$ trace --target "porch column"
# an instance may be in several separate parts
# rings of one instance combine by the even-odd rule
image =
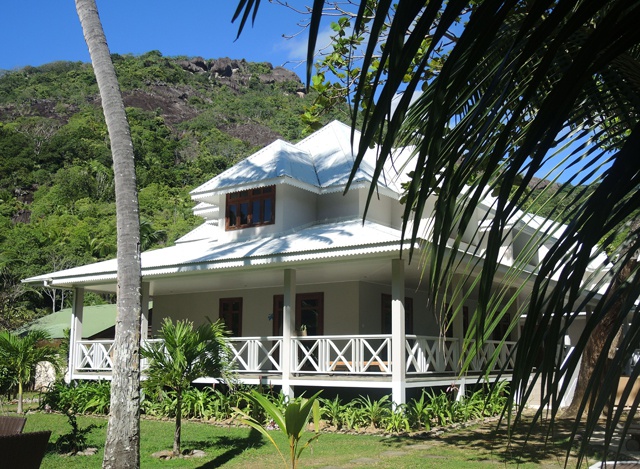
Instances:
[[[72,380],[78,358],[78,343],[82,338],[83,307],[84,297],[84,288],[74,288],[74,296],[71,317],[70,332],[69,357],[67,374],[65,372],[65,380],[68,384]]]
[[[405,311],[404,304],[405,288],[404,259],[392,259],[392,305],[391,309],[392,315],[392,349],[391,353],[392,361],[392,402],[397,405],[406,403],[406,384],[405,380],[406,366],[406,350]]]
[[[282,321],[283,333],[281,352],[281,361],[280,365],[282,373],[282,393],[290,399],[294,397],[293,388],[290,383],[294,349],[292,346],[292,337],[295,326],[295,310],[296,288],[296,271],[293,269],[284,269],[284,276],[283,315]]]
[[[141,312],[140,335],[141,343],[148,338],[149,314],[149,296],[150,286],[149,282],[142,282],[141,301]]]
[[[457,352],[458,358],[454,357],[454,363],[457,368],[456,372],[458,375],[461,367],[462,348],[464,340],[463,307],[462,303],[453,321],[453,336],[458,339],[457,349],[458,353]],[[458,389],[456,395],[456,400],[459,401],[465,397],[466,393],[466,380],[462,376],[458,384]]]

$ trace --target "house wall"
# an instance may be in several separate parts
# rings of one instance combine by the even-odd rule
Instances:
[[[270,318],[273,312],[273,296],[283,294],[283,288],[264,288],[260,289],[243,289],[180,295],[154,296],[154,311],[153,332],[155,336],[165,317],[182,320],[187,319],[192,320],[196,326],[207,322],[207,317],[213,321],[219,319],[219,299],[224,298],[242,298],[243,317],[242,322],[242,336],[272,336],[273,324]],[[324,330],[326,335],[356,334],[359,314],[358,282],[315,285],[299,285],[296,289],[296,293],[307,293],[324,292]]]
[[[372,284],[373,283],[360,282],[359,287],[360,308],[359,325],[359,334],[377,334],[381,333],[381,295],[386,294],[391,295],[391,286]],[[427,294],[423,291],[418,291],[411,289],[405,289],[405,298],[413,298],[414,333],[420,335],[437,335],[438,328],[432,313],[427,310]]]
[[[323,194],[318,197],[318,205],[317,218],[319,221],[340,218],[352,218],[361,215],[359,211],[359,197],[357,191],[353,190],[346,193],[339,192]]]
[[[219,319],[219,299],[224,298],[242,298],[243,304],[242,336],[265,336],[272,335],[273,322],[270,318],[273,311],[273,296],[283,294],[283,288],[262,288],[260,289],[242,289],[219,292],[208,292],[184,295],[158,296],[154,297],[154,311],[153,332],[155,336],[162,322],[165,317],[192,320],[196,326],[207,322],[207,317],[213,321]],[[297,285],[296,293],[324,292],[324,331],[325,335],[377,334],[381,333],[381,294],[391,294],[391,286],[353,281],[351,282],[322,284],[318,285]],[[438,332],[438,327],[432,313],[427,310],[427,292],[406,289],[405,296],[413,299],[414,317],[414,334],[435,336]]]
[[[360,307],[358,325],[358,334],[377,334],[381,333],[381,293],[390,293],[390,287],[382,286],[369,283],[359,282],[359,297]]]
[[[318,195],[308,191],[287,185],[278,185],[276,193],[276,221],[275,226],[278,231],[287,231],[294,228],[314,223],[318,217],[317,203]]]
[[[400,203],[384,195],[374,194],[371,199],[366,219],[387,226],[397,228],[401,220],[400,218],[394,219],[393,220],[392,205],[398,205]],[[366,206],[368,194],[368,189],[359,189],[359,213],[361,217],[364,214]]]
[[[221,206],[218,220],[219,234],[219,241],[228,242],[243,239],[270,236],[315,222],[318,216],[317,205],[317,195],[311,192],[285,184],[276,185],[275,224],[225,231],[226,215],[225,197],[220,197],[219,202]]]

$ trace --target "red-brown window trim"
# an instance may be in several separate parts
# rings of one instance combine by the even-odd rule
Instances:
[[[244,228],[267,225],[275,223],[275,209],[276,187],[275,185],[245,190],[226,194],[226,202],[225,209],[226,213],[225,230],[231,230],[244,229]],[[256,210],[260,211],[256,218]]]
[[[219,298],[219,317],[225,324],[226,329],[229,331],[232,337],[242,337],[242,321],[243,299],[242,297],[236,297],[234,298]],[[237,309],[234,310],[233,305],[237,305]]]

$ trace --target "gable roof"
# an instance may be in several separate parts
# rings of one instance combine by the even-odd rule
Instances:
[[[360,138],[360,132],[355,133],[354,147],[352,147],[350,127],[338,121],[333,121],[295,145],[281,140],[274,142],[190,192],[192,198],[199,201],[229,192],[254,188],[279,183],[288,184],[317,193],[340,191],[345,190],[355,159],[353,148],[356,148]],[[354,175],[353,184],[372,182],[375,169],[375,150],[370,150]],[[378,183],[378,190],[387,195],[396,195],[399,191],[395,184],[389,183],[384,173]]]
[[[318,180],[311,155],[307,152],[298,148],[293,145],[282,140],[277,140],[190,192],[192,197],[197,200],[200,193],[222,193],[263,186],[267,182],[282,178],[290,178],[312,187],[318,187]]]

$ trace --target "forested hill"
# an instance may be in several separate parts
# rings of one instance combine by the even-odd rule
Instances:
[[[0,329],[15,327],[23,322],[61,307],[61,291],[46,290],[34,291],[19,283],[21,279],[50,271],[114,257],[116,244],[113,176],[108,140],[92,65],[84,63],[57,62],[38,67],[27,67],[0,75],[0,263],[2,278],[0,297]],[[153,51],[140,56],[113,56],[130,123],[136,159],[142,227],[143,250],[169,244],[201,222],[190,213],[193,206],[187,192],[278,137],[294,143],[304,136],[305,129],[300,117],[312,98],[304,95],[304,87],[295,73],[266,63],[248,63],[243,60],[176,57],[171,59]],[[89,301],[100,302],[105,300],[89,295]]]

